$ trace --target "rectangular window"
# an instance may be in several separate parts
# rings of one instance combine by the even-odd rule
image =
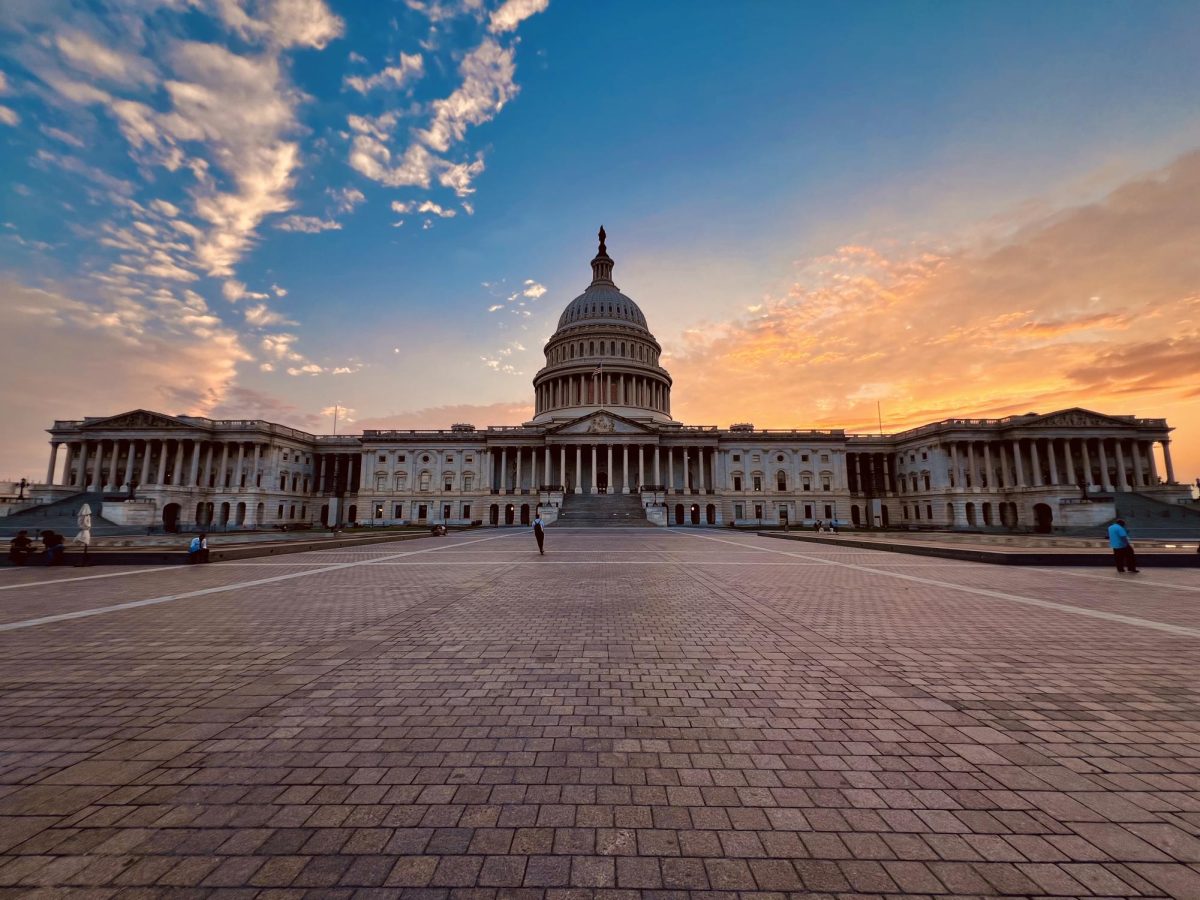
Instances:
[[[762,483],[761,476],[755,475],[753,478],[753,490],[757,492],[762,490]]]
[[[756,463],[760,462],[761,458],[759,454],[754,454],[752,458],[752,461]]]
[[[810,458],[808,454],[802,454],[801,457],[801,461],[804,462],[809,462]]]
[[[807,519],[812,519],[812,514],[813,506],[810,504],[805,504],[803,508],[804,508],[804,517]]]
[[[807,492],[811,491],[811,480],[806,477],[803,481],[803,491]]]
[[[926,510],[926,519],[933,519],[932,509],[932,505],[927,503]]]
[[[403,503],[395,503],[393,509],[393,519],[403,519]]]
[[[741,476],[734,476],[733,481],[733,490],[741,492],[742,488],[742,480]]]
[[[827,463],[831,460],[828,454],[822,454],[821,457],[821,462],[823,463]]]
[[[451,516],[451,504],[443,504],[442,516],[444,521],[449,519]]]
[[[754,508],[755,512],[755,518],[761,520],[763,516],[763,506],[760,504],[755,504]]]
[[[385,454],[381,454],[379,455],[378,456],[378,462],[381,463],[386,463],[386,456]]]
[[[403,454],[399,454],[397,457],[397,461],[402,463],[406,461],[406,456]]]
[[[445,481],[444,486],[444,491],[449,492],[453,490],[453,486],[451,481]]]
[[[417,517],[419,521],[424,521],[427,517],[428,513],[427,504],[419,504],[418,513]]]
[[[744,518],[744,506],[741,504],[735,504],[734,513],[735,519],[740,519]]]
[[[464,504],[462,510],[462,517],[468,520],[470,519],[471,511],[471,506],[468,504]]]
[[[740,462],[741,460],[741,454],[736,453],[732,455],[732,461],[735,462]]]
[[[832,505],[826,504],[824,507],[824,514],[826,519],[833,519],[833,509]]]
[[[826,476],[822,476],[822,491],[831,491],[831,485],[830,478]]]
[[[468,463],[472,463],[473,461],[473,457],[469,455],[465,457],[465,462]]]
[[[373,518],[382,519],[384,516],[384,506],[381,502],[375,505],[375,509]]]

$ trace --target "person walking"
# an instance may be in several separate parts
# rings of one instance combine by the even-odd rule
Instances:
[[[544,555],[544,524],[539,512],[535,517],[533,524],[533,531],[539,550],[539,555]]]
[[[1122,519],[1118,519],[1108,527],[1108,535],[1115,560],[1116,568],[1118,573],[1123,573],[1127,570],[1135,574],[1139,573],[1133,548],[1130,541],[1125,521]]]

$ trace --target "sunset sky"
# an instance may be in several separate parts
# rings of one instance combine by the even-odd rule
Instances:
[[[606,226],[617,284],[643,307],[674,380],[674,416],[692,424],[875,428],[878,402],[888,431],[952,416],[997,416],[1073,406],[1171,420],[1178,478],[1200,477],[1200,5],[1193,2],[756,3],[527,0],[5,0],[0,6],[0,378],[0,477],[44,478],[51,421],[137,408],[220,417],[258,417],[327,433],[337,404],[343,429],[513,424],[531,415],[531,381],[561,309],[587,285],[598,225]]]

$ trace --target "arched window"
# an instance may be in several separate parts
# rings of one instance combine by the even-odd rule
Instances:
[[[784,471],[781,470],[777,472],[777,490],[784,493],[787,489],[787,477]]]
[[[395,476],[395,489],[398,491],[402,491],[406,489],[407,485],[407,473],[401,472]]]
[[[279,486],[280,490],[285,490],[287,481],[287,473],[285,472],[280,474],[280,482]]]
[[[570,358],[573,359],[575,358],[575,350],[574,345],[570,345]]]
[[[376,491],[386,491],[387,477],[385,473],[379,473],[376,477]]]
[[[419,490],[424,491],[429,491],[431,484],[431,473],[427,470],[420,472],[419,481]]]
[[[595,356],[595,345],[594,341],[589,341],[589,356]]]

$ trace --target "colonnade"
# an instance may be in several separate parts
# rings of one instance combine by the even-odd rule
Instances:
[[[995,491],[1053,486],[1075,486],[1081,483],[1098,487],[1103,491],[1132,491],[1157,485],[1160,481],[1152,445],[1161,442],[1167,483],[1175,483],[1169,440],[1149,441],[1132,438],[1097,437],[1003,439],[950,441],[946,445],[949,461],[947,482],[940,487],[958,490]],[[901,492],[912,493],[911,477],[900,477]]]
[[[270,486],[269,477],[278,463],[271,455],[283,449],[267,442],[208,440],[197,438],[114,438],[64,442],[52,442],[47,483],[73,487],[80,491],[111,492],[126,489],[135,481],[142,487],[177,486],[239,489]],[[59,477],[55,480],[59,448],[65,444],[68,452]]]
[[[551,445],[499,447],[489,448],[489,487],[492,493],[535,493],[543,487],[575,493],[635,493],[641,490],[657,489],[672,493],[708,493],[715,484],[715,447],[675,446],[621,442],[596,442]]]
[[[536,414],[555,409],[588,406],[618,406],[655,410],[669,415],[671,410],[669,385],[651,376],[612,372],[588,374],[565,374],[547,378],[535,388]]]
[[[358,452],[325,452],[313,454],[313,469],[311,483],[311,493],[338,495],[348,492],[353,493],[366,488],[363,482],[364,461],[368,451]]]

